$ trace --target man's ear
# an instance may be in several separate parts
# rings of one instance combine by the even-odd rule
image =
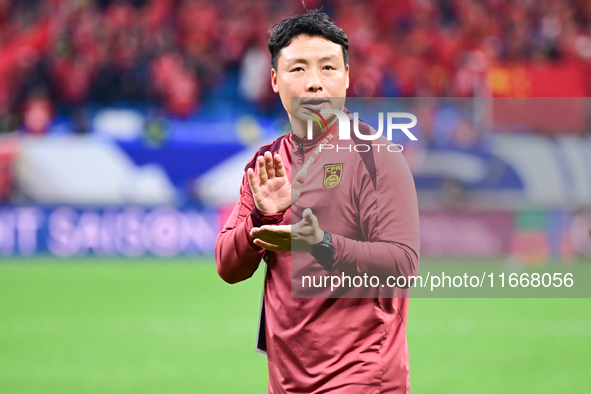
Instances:
[[[349,66],[347,63],[346,68],[346,80],[345,84],[347,90],[349,86]]]
[[[274,68],[272,68],[271,71],[271,81],[272,87],[274,92],[278,94],[279,90],[277,83],[277,74]]]

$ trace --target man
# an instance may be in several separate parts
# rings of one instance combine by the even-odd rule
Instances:
[[[279,94],[292,124],[291,132],[262,147],[246,167],[238,203],[219,236],[216,245],[216,262],[219,275],[230,284],[252,277],[263,257],[267,265],[264,290],[262,324],[269,368],[268,393],[409,393],[410,387],[406,326],[408,298],[394,298],[385,288],[340,289],[329,298],[306,292],[300,273],[311,275],[372,275],[394,277],[416,275],[419,257],[419,231],[417,202],[413,179],[402,154],[372,148],[369,152],[359,153],[350,149],[357,139],[338,141],[342,149],[316,149],[329,135],[338,136],[338,123],[334,116],[325,118],[326,125],[314,126],[312,140],[306,136],[308,113],[320,113],[320,109],[341,108],[349,83],[349,67],[347,63],[348,39],[344,32],[333,24],[325,14],[313,11],[278,22],[269,32],[269,48],[272,60],[271,81],[274,91]],[[360,121],[360,128],[368,134],[376,132]],[[373,143],[392,144],[383,137]]]

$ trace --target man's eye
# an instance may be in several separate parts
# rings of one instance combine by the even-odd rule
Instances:
[[[322,69],[329,70],[335,70],[335,68],[333,66],[327,65]]]
[[[294,68],[290,71],[292,72],[299,71],[303,71],[303,68],[299,67],[295,67],[297,68]]]

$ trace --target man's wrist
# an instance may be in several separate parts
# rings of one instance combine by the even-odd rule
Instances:
[[[255,205],[251,213],[251,217],[254,227],[260,227],[264,225],[274,225],[279,224],[283,221],[284,212],[277,213],[273,214],[266,214],[259,210]]]
[[[329,234],[321,229],[316,239],[316,242],[313,244],[317,244],[323,241],[326,234]],[[332,236],[331,237],[332,239]]]
[[[323,232],[323,237],[321,241],[313,245],[311,249],[311,254],[322,267],[327,271],[331,271],[334,264],[334,248],[332,245],[332,235],[327,232]]]

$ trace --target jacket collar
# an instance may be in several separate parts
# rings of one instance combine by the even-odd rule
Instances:
[[[306,137],[305,138],[301,138],[294,134],[292,129],[290,130],[289,135],[292,150],[299,151],[300,141],[304,148],[304,152],[307,153],[311,150],[315,149],[323,138],[327,135],[327,130],[323,128],[320,132],[313,134],[313,138],[311,140]],[[338,131],[338,121],[336,121],[328,128],[334,133]],[[352,115],[345,106],[343,112],[352,120]]]

